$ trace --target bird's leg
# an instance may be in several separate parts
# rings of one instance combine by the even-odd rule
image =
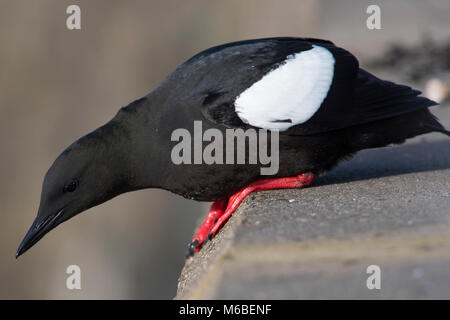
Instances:
[[[199,229],[189,247],[190,254],[200,250],[202,245],[206,239],[206,233],[209,239],[215,236],[244,199],[251,193],[257,191],[261,191],[277,189],[283,189],[298,188],[310,185],[314,178],[314,173],[304,173],[294,177],[276,178],[261,179],[250,184],[231,196],[228,201],[219,201],[213,203],[205,221]]]
[[[204,221],[194,236],[191,243],[189,244],[188,251],[188,256],[193,255],[195,251],[199,251],[202,245],[207,238],[213,226],[224,213],[227,206],[228,201],[224,200],[214,201]]]

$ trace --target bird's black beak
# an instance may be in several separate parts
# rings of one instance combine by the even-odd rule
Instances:
[[[22,241],[16,253],[16,259],[39,241],[42,237],[59,224],[57,220],[64,210],[62,209],[55,214],[48,216],[44,220],[40,221],[39,217],[36,218]]]

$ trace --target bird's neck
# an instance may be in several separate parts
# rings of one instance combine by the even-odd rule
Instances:
[[[157,144],[157,130],[152,130],[157,127],[155,117],[152,117],[152,100],[150,95],[149,97],[140,99],[121,109],[117,114],[106,126],[110,126],[109,134],[106,138],[107,150],[108,157],[112,165],[118,168],[117,172],[118,178],[123,184],[123,192],[131,191],[145,188],[158,187],[161,185],[161,176],[158,171],[161,162],[158,150],[153,150]]]

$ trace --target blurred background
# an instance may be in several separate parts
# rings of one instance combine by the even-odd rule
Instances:
[[[426,39],[442,44],[450,38],[450,4],[449,0],[345,1],[307,0],[245,0],[212,1],[202,0],[177,1],[111,0],[82,1],[50,0],[0,0],[0,213],[2,229],[0,233],[0,298],[5,299],[67,299],[172,298],[176,292],[177,279],[183,265],[187,244],[192,236],[196,222],[206,212],[208,204],[189,201],[165,191],[145,190],[122,195],[100,206],[91,209],[55,229],[17,261],[14,252],[37,213],[43,175],[59,153],[73,141],[111,119],[120,107],[148,93],[180,64],[199,51],[218,44],[244,39],[274,36],[305,36],[329,39],[353,52],[360,59],[362,66],[382,65],[385,51],[396,57],[392,44],[420,48]],[[66,25],[66,7],[75,3],[81,7],[81,30],[67,30]],[[81,266],[81,290],[66,290],[66,267],[73,264]],[[375,3],[381,7],[381,30],[369,30],[366,26],[367,6]],[[428,77],[418,77],[418,86],[425,86]]]

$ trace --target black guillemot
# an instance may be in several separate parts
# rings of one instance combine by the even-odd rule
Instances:
[[[315,175],[331,169],[340,161],[363,149],[402,143],[408,138],[435,131],[450,135],[428,110],[435,102],[419,96],[420,92],[409,87],[380,79],[359,67],[358,60],[349,52],[326,40],[306,38],[279,37],[235,42],[210,48],[196,55],[180,66],[149,94],[122,108],[112,120],[71,144],[55,161],[45,175],[38,214],[18,249],[16,256],[21,255],[57,225],[86,210],[125,192],[146,188],[162,188],[191,199],[202,201],[213,201],[210,211],[189,246],[190,253],[200,250],[205,241],[215,235],[247,195],[254,191],[309,186]],[[173,161],[173,151],[178,142],[173,136],[177,129],[193,134],[198,121],[210,133],[225,135],[227,129],[248,130],[253,129],[276,133],[276,141],[272,136],[270,144],[277,143],[277,171],[270,176],[260,174],[264,163],[247,161],[228,163],[220,161]],[[228,149],[220,141],[211,155],[219,159],[237,148]],[[212,139],[210,134],[208,139],[201,139],[201,148]],[[249,148],[244,160],[248,160],[254,151]]]

